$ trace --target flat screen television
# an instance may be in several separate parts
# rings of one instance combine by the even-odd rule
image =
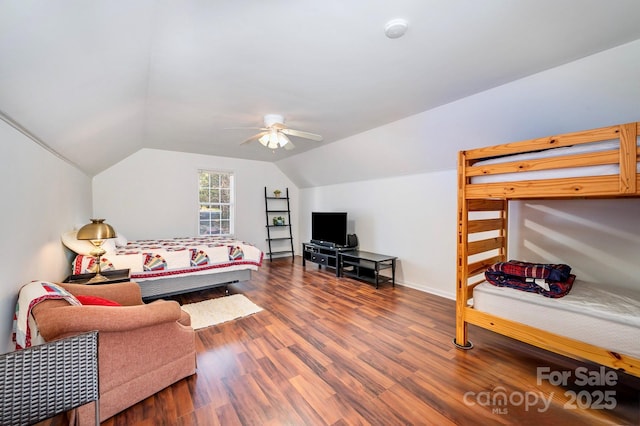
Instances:
[[[312,212],[312,234],[311,243],[340,246],[347,246],[347,212]]]

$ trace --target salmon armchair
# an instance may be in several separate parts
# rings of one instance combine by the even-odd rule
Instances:
[[[123,306],[99,306],[93,305],[73,306],[64,300],[44,300],[33,307],[32,312],[41,335],[46,342],[92,330],[98,330],[98,353],[100,412],[100,421],[105,420],[176,382],[195,373],[196,367],[195,334],[190,324],[190,316],[174,301],[158,300],[146,305],[142,300],[139,286],[133,282],[101,285],[58,284],[74,295],[94,296],[117,302]],[[78,409],[80,425],[93,424],[95,416],[91,406],[85,406]]]

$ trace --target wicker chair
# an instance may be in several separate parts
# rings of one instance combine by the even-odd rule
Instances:
[[[0,425],[21,425],[32,424],[85,404],[94,402],[95,415],[94,424],[99,425],[98,362],[98,333],[94,331],[87,333],[0,355]]]
[[[73,295],[95,296],[117,302],[124,306],[72,306],[63,300],[45,300],[33,307],[32,312],[42,337],[47,341],[61,338],[91,330],[98,330],[100,414],[100,420],[103,421],[174,383],[196,372],[195,332],[190,325],[190,318],[175,301],[160,300],[147,304],[143,304],[139,286],[134,282],[102,285],[59,284]],[[77,409],[81,425],[91,424],[93,415],[88,405]]]

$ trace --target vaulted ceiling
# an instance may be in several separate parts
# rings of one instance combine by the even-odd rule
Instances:
[[[452,0],[379,0],[273,1],[53,0],[46,2],[25,0],[0,2],[0,115],[93,176],[143,147],[269,161],[277,161],[438,106],[640,38],[640,2],[633,0]],[[296,150],[270,150],[257,143],[239,144],[257,131],[242,127],[261,127],[264,114],[282,114],[290,127],[323,135],[323,143],[293,138]],[[405,36],[395,39],[385,37],[384,24],[393,18],[405,18],[410,24]]]

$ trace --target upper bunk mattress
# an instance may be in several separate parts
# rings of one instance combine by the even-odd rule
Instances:
[[[569,294],[559,299],[551,299],[538,294],[521,291],[506,287],[498,287],[485,282],[475,287],[473,291],[473,308],[477,310],[601,347],[618,353],[640,358],[640,292],[616,288],[614,293],[604,285],[576,280]]]
[[[550,170],[526,171],[515,173],[504,173],[489,175],[473,176],[470,182],[474,184],[483,183],[504,182],[513,181],[536,180],[592,176],[618,175],[620,170],[618,164],[604,165],[566,168],[559,168]],[[492,165],[504,163],[556,157],[575,154],[594,153],[615,150],[620,148],[620,142],[615,140],[600,142],[588,143],[572,146],[545,150],[520,154],[509,155],[476,162],[474,166]],[[637,162],[636,172],[640,174],[640,162]],[[640,149],[640,136],[637,144]]]
[[[187,275],[198,275],[245,269],[256,270],[262,264],[263,252],[253,245],[227,237],[200,237],[128,241],[124,246],[116,248],[114,252],[106,253],[101,260],[101,270],[118,269],[129,269],[131,278],[137,281]],[[91,272],[95,265],[95,257],[79,254],[75,259],[72,266],[74,275]]]

